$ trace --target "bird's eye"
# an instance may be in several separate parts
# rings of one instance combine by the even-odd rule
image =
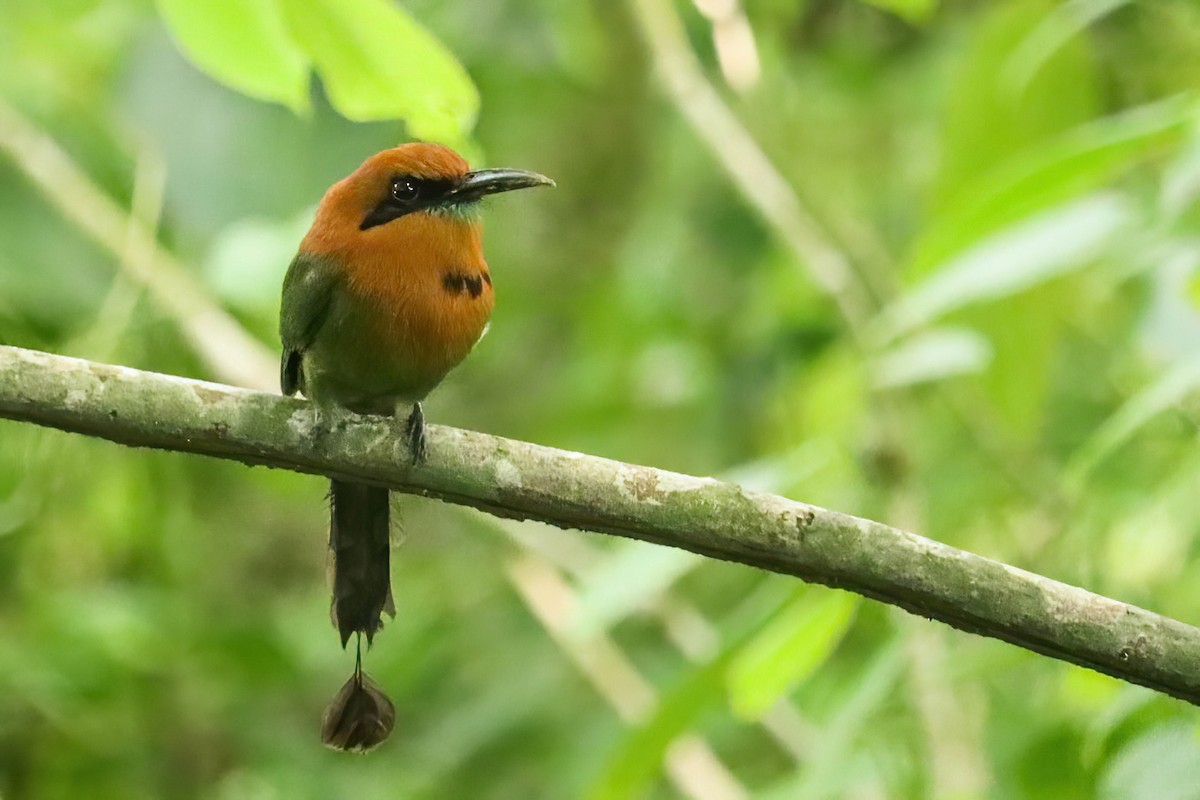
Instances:
[[[392,182],[391,192],[392,198],[398,202],[404,204],[410,204],[416,201],[420,194],[420,187],[416,182],[410,179],[398,179]]]

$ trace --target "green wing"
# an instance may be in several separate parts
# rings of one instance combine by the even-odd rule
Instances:
[[[302,373],[302,354],[312,342],[325,319],[338,281],[338,274],[326,258],[309,255],[301,252],[293,260],[283,282],[280,322],[280,332],[283,348],[280,373],[281,387],[284,394],[290,395],[304,388],[304,377]]]

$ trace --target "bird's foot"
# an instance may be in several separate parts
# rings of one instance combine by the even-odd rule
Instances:
[[[423,463],[427,457],[427,439],[423,414],[420,402],[414,404],[405,424],[405,434],[414,463]]]

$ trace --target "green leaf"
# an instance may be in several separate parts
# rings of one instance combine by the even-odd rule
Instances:
[[[222,300],[246,312],[263,311],[276,312],[279,300],[279,288],[284,270],[294,254],[298,242],[311,224],[312,212],[306,208],[302,213],[284,221],[270,221],[259,219],[243,219],[229,226],[213,239],[204,265],[207,281]]]
[[[1180,139],[1197,115],[1197,99],[1191,95],[1182,95],[1083,125],[1011,156],[964,187],[931,222],[915,246],[905,272],[910,275],[922,275],[978,241],[982,237],[1031,214],[1094,189],[1157,148]]]
[[[1004,69],[1014,51],[1041,23],[1053,4],[1044,0],[1028,0],[1024,3],[992,3],[968,33],[951,68],[944,104],[940,161],[932,196],[935,219],[972,202],[981,188],[981,176],[986,176],[999,164],[1095,117],[1099,105],[1095,65],[1084,40],[1070,40],[1060,47],[1046,65],[1020,92],[1013,92],[1004,79]]]
[[[1188,277],[1185,287],[1186,296],[1191,305],[1200,309],[1200,270]]]
[[[1058,274],[1053,265],[1042,264],[1051,268],[1038,281],[1043,284],[998,302],[980,304],[964,315],[993,345],[993,358],[981,380],[987,401],[996,414],[992,424],[1002,425],[996,431],[1015,446],[1035,443],[1042,430],[1054,369],[1054,361],[1068,323],[1064,309],[1069,309],[1077,296],[1081,280],[1053,280]],[[1067,270],[1091,264],[1094,254],[1085,249],[1077,252],[1075,260],[1061,262],[1060,266]]]
[[[594,782],[587,796],[593,800],[623,800],[641,795],[659,772],[671,743],[695,725],[702,715],[724,706],[726,673],[731,660],[749,638],[762,629],[762,620],[772,620],[796,593],[787,582],[768,578],[760,583],[755,591],[741,601],[720,625],[728,637],[719,653],[703,665],[688,669],[669,691],[662,695],[650,718],[626,734]]]
[[[1059,685],[1059,696],[1064,706],[1094,719],[1096,715],[1111,707],[1125,686],[1121,681],[1105,674],[1073,665],[1067,665]]]
[[[414,136],[460,147],[473,125],[479,108],[479,95],[469,76],[452,54],[398,5],[388,0],[282,0],[291,32],[313,58],[332,105],[345,117],[357,121],[403,118]]]
[[[1194,723],[1174,723],[1153,728],[1129,742],[1112,760],[1100,781],[1098,796],[1106,800],[1195,800],[1200,782],[1200,733]]]
[[[934,272],[924,281],[907,292],[883,312],[873,325],[871,335],[882,344],[946,314],[973,303],[1010,296],[1076,269],[1102,253],[1106,244],[1121,232],[1131,216],[1127,202],[1113,193],[1102,193],[1040,214],[1027,221],[990,236]]]
[[[1177,521],[1177,509],[1161,496],[1138,505],[1112,523],[1107,538],[1097,544],[1097,562],[1107,577],[1108,590],[1126,597],[1137,597],[1134,593],[1146,591],[1146,587],[1168,586],[1180,578],[1180,569],[1187,561],[1192,538],[1190,526]],[[1190,476],[1185,480],[1188,505],[1194,496],[1194,479]]]
[[[593,800],[625,800],[639,795],[654,778],[671,743],[688,730],[702,714],[716,707],[721,696],[721,677],[727,662],[728,652],[703,667],[687,672],[678,685],[663,697],[652,719],[626,736],[604,772],[594,784],[588,796]]]
[[[804,591],[784,608],[761,632],[743,646],[731,662],[726,678],[732,709],[744,718],[755,719],[808,677],[828,659],[849,628],[859,599],[854,594],[838,591],[811,592]]]
[[[898,637],[880,643],[878,649],[873,652],[861,673],[851,679],[846,696],[839,704],[827,724],[821,725],[820,734],[803,763],[798,765],[794,774],[756,793],[760,800],[789,800],[793,798],[842,797],[850,795],[848,784],[868,770],[877,769],[877,753],[873,753],[858,771],[847,767],[861,758],[861,742],[883,715],[880,710],[895,696],[907,662],[902,641]]]
[[[1113,697],[1106,700],[1102,706],[1085,711],[1082,718],[1087,720],[1080,755],[1081,761],[1091,769],[1095,768],[1112,749],[1110,742],[1131,720],[1156,702],[1157,694],[1144,688],[1121,683],[1119,691]]]
[[[602,565],[590,573],[581,588],[578,607],[570,631],[572,636],[585,641],[610,628],[632,613],[652,604],[677,581],[704,561],[702,557],[688,551],[638,542],[623,542],[607,555]]]
[[[861,415],[866,407],[869,383],[861,358],[850,348],[831,349],[814,362],[802,379],[800,388],[801,396],[798,409],[788,408],[788,424],[795,425],[797,420],[806,439],[818,434],[834,438],[843,443],[853,443],[861,432],[859,426]]]
[[[157,0],[158,9],[180,49],[196,66],[218,81],[253,98],[282,103],[298,113],[309,108],[309,58],[291,38],[276,0]]]
[[[929,19],[937,8],[937,0],[864,0],[867,4],[892,13],[911,22],[923,22]]]
[[[979,372],[986,368],[993,355],[993,346],[976,331],[964,328],[946,326],[939,328],[920,332],[902,341],[888,351],[880,355],[876,361],[874,385],[878,388],[889,388],[909,386],[959,375]]]
[[[1125,404],[1099,426],[1095,432],[1074,454],[1066,470],[1066,482],[1074,490],[1079,490],[1093,469],[1157,415],[1178,405],[1180,401],[1200,388],[1200,359],[1178,364],[1164,373],[1148,386],[1128,400]]]
[[[1020,44],[1014,51],[1005,68],[1005,80],[1014,91],[1022,91],[1046,64],[1067,42],[1083,33],[1089,26],[1123,6],[1128,4],[1131,0],[1068,0],[1049,12],[1044,19]]]

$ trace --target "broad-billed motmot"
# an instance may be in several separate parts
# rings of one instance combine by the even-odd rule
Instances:
[[[420,402],[469,352],[484,332],[494,304],[493,280],[483,255],[479,200],[490,194],[554,183],[537,173],[507,169],[470,170],[466,161],[447,146],[415,142],[377,153],[327,191],[283,283],[280,331],[282,340],[281,387],[286,395],[300,391],[316,405],[322,416],[335,417],[344,411],[401,416],[408,412],[403,430],[415,462],[425,457],[424,422]],[[366,750],[386,739],[395,715],[391,702],[361,671],[361,635],[371,642],[385,611],[394,616],[389,573],[389,497],[387,489],[332,479],[330,543],[333,561],[332,615],[344,648],[352,634],[359,635],[359,653],[354,673],[326,711],[321,733],[325,743],[340,750]]]

